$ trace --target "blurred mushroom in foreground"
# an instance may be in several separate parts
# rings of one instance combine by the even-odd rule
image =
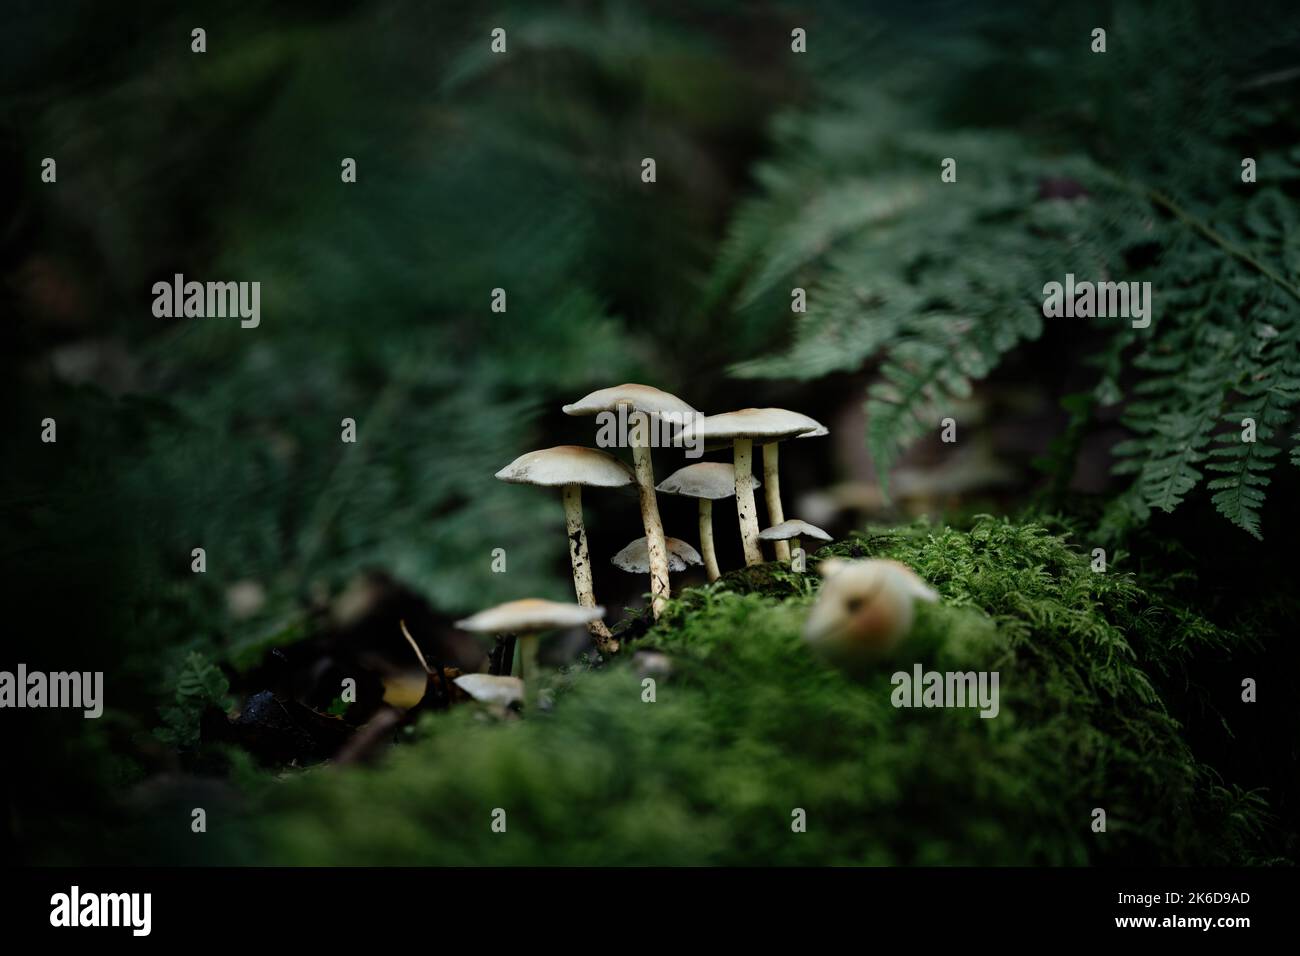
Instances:
[[[938,596],[914,571],[897,561],[880,559],[856,561],[831,559],[820,563],[818,569],[825,579],[805,625],[804,637],[814,649],[836,663],[852,667],[869,663],[894,648],[910,631],[913,623],[915,601],[937,602]]]
[[[513,601],[490,608],[457,622],[457,626],[472,633],[489,634],[516,634],[519,639],[521,670],[527,703],[531,705],[536,699],[538,679],[537,650],[540,632],[588,624],[603,617],[604,607],[589,608],[578,605],[533,598]]]
[[[665,678],[671,675],[673,671],[672,659],[666,654],[651,650],[639,650],[632,657],[632,667],[639,678],[651,677]]]
[[[801,549],[801,537],[807,537],[822,541],[832,541],[831,535],[818,527],[798,519],[790,519],[763,530],[759,536],[761,540],[768,540],[781,543],[791,542],[799,563],[794,569],[802,572],[805,567],[804,562],[806,558]],[[788,545],[787,556],[791,553]]]
[[[495,478],[511,483],[561,488],[575,591],[580,606],[591,608],[596,607],[587,539],[583,516],[581,494],[582,486],[612,488],[628,486],[636,482],[636,476],[627,465],[603,451],[579,446],[565,445],[531,452],[521,456],[496,473]],[[593,620],[587,625],[601,653],[612,654],[618,650],[618,643],[602,620]]]
[[[713,535],[712,516],[712,501],[732,497],[735,493],[734,465],[722,462],[702,462],[681,468],[658,485],[657,491],[698,499],[700,547],[709,582],[720,578]],[[752,488],[759,485],[758,479],[751,477]]]

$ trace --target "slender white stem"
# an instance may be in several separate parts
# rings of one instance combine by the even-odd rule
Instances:
[[[763,559],[758,537],[759,529],[756,514],[756,507],[751,480],[752,474],[752,440],[737,438],[734,442],[734,462],[736,506],[746,564],[750,566],[762,563]]]
[[[801,543],[800,538],[796,537],[792,539],[793,550],[797,551],[801,549]]]
[[[784,521],[783,509],[780,495],[779,474],[779,443],[774,441],[763,446],[764,484],[764,492],[768,515],[769,527],[777,525]],[[786,562],[790,560],[791,548],[787,541],[774,541],[775,556],[777,560]]]
[[[573,578],[577,600],[582,607],[595,608],[592,572],[582,510],[581,495],[581,485],[574,483],[563,485],[562,493]],[[613,655],[620,647],[604,622],[599,620],[587,624],[600,652]]]
[[[701,547],[701,551],[709,581],[715,581],[720,577],[715,548],[712,523],[712,500],[704,498],[699,498],[699,532]]]
[[[669,566],[666,543],[657,503],[650,447],[638,441],[632,448],[640,497],[641,514],[646,538],[651,581],[651,600],[653,616],[656,620],[660,615],[669,596]]]

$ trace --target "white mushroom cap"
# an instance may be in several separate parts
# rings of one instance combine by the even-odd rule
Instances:
[[[611,559],[611,563],[625,571],[640,573],[647,573],[649,566],[647,539],[643,537],[632,542],[619,552]],[[684,571],[688,565],[699,565],[703,563],[702,557],[689,543],[673,537],[665,537],[665,543],[668,551],[669,569],[674,572]]]
[[[683,441],[704,440],[707,450],[712,443],[720,443],[737,439],[750,439],[759,444],[783,440],[814,431],[824,426],[805,415],[779,408],[749,408],[732,412],[707,416],[693,427],[689,424],[683,433]]]
[[[683,467],[668,477],[657,486],[657,491],[700,499],[718,500],[734,496],[735,492],[734,466],[730,463],[716,462],[701,462]],[[751,487],[756,488],[761,484],[757,478],[751,474]]]
[[[595,449],[571,445],[563,445],[527,453],[519,457],[496,473],[495,477],[507,482],[551,487],[575,484],[593,487],[622,487],[636,483],[635,474],[629,466],[608,453]]]
[[[823,530],[802,520],[796,519],[789,519],[760,532],[759,538],[763,540],[786,540],[805,537],[826,541],[832,540],[831,536]]]
[[[574,604],[529,598],[509,602],[479,612],[466,619],[456,622],[456,626],[464,630],[479,633],[524,633],[583,625],[604,618],[604,608],[600,606],[589,608]]]
[[[632,655],[632,664],[638,676],[642,678],[649,676],[665,677],[670,675],[673,669],[672,659],[666,654],[656,651],[639,650]]]
[[[817,426],[812,430],[796,436],[801,439],[823,437],[829,434],[829,429],[823,424],[807,416],[801,416],[806,418]]]
[[[466,674],[453,679],[455,684],[476,700],[506,706],[524,699],[524,682],[517,677],[482,674]]]
[[[652,416],[666,414],[686,420],[686,416],[693,416],[698,414],[694,408],[672,394],[650,386],[630,383],[618,386],[596,390],[574,403],[563,406],[564,413],[571,416],[592,415],[607,411],[615,411],[622,405]]]

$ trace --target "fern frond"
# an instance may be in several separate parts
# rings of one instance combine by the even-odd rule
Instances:
[[[715,275],[714,292],[729,283],[735,305],[749,315],[789,309],[781,287],[797,283],[808,291],[808,312],[794,321],[788,347],[732,366],[735,376],[813,378],[835,372],[873,371],[867,399],[868,443],[881,479],[911,441],[936,429],[943,409],[996,367],[1006,352],[1042,332],[1042,286],[1071,272],[1086,280],[1149,282],[1153,301],[1150,325],[1109,322],[1096,397],[1105,404],[1118,404],[1130,437],[1115,446],[1115,474],[1132,478],[1111,515],[1113,526],[1144,520],[1153,510],[1173,511],[1206,482],[1220,513],[1257,536],[1260,510],[1278,449],[1274,436],[1297,404],[1294,359],[1300,334],[1300,215],[1290,194],[1290,165],[1280,156],[1269,156],[1270,180],[1234,187],[1241,142],[1269,141],[1280,115],[1266,94],[1252,93],[1248,105],[1232,78],[1269,46],[1265,38],[1234,35],[1208,52],[1201,38],[1225,32],[1215,14],[1158,3],[1125,23],[1126,41],[1163,51],[1171,72],[1199,90],[1191,102],[1174,81],[1155,83],[1134,61],[1108,65],[1104,83],[1091,61],[1077,62],[1049,49],[1024,69],[1021,84],[1050,117],[1041,128],[1027,122],[1010,132],[995,105],[965,101],[961,87],[985,67],[977,53],[957,51],[943,64],[961,111],[925,110],[935,97],[909,97],[922,83],[932,94],[937,76],[913,62],[905,79],[883,70],[864,94],[833,83],[815,110],[783,117],[775,128],[777,151],[758,177],[765,193],[744,206]],[[1241,443],[1222,431],[1232,419],[1255,418],[1257,442]],[[957,160],[956,182],[940,180],[941,158]],[[953,115],[973,125],[984,107],[989,120],[977,129],[953,127]],[[1051,182],[1067,184],[1063,199],[1037,187]]]
[[[1220,513],[1256,538],[1261,538],[1259,510],[1265,499],[1264,489],[1271,482],[1266,473],[1276,464],[1273,460],[1283,449],[1267,442],[1290,419],[1290,410],[1300,399],[1300,361],[1296,358],[1297,336],[1294,330],[1281,337],[1272,325],[1261,325],[1257,332],[1263,341],[1260,357],[1268,363],[1259,371],[1249,375],[1240,390],[1242,401],[1239,407],[1226,415],[1229,430],[1216,438],[1220,446],[1209,453],[1217,460],[1206,465],[1208,469],[1226,476],[1210,481],[1209,488],[1216,492],[1212,499]]]

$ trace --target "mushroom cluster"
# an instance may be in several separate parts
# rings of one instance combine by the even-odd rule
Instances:
[[[644,534],[611,558],[615,567],[650,576],[650,605],[657,620],[670,594],[669,573],[702,563],[711,582],[721,575],[714,541],[713,502],[735,496],[740,534],[747,566],[763,562],[760,541],[772,540],[777,560],[792,561],[789,538],[795,541],[794,568],[803,571],[800,537],[830,540],[826,533],[805,522],[785,518],[780,497],[777,448],[782,440],[827,435],[827,428],[808,416],[778,408],[747,409],[711,416],[702,415],[681,399],[654,387],[631,383],[595,391],[562,409],[571,416],[614,414],[627,428],[614,442],[598,436],[597,444],[629,447],[632,467],[602,449],[565,445],[524,453],[495,474],[500,481],[561,489],[576,605],[527,598],[491,608],[458,623],[465,630],[497,636],[507,651],[519,640],[522,684],[510,675],[509,653],[493,675],[467,675],[459,685],[472,696],[498,705],[522,698],[530,705],[536,701],[538,632],[585,624],[602,654],[616,654],[620,644],[603,621],[604,609],[596,603],[582,503],[582,488],[618,488],[636,485]],[[656,491],[698,499],[700,552],[684,540],[665,536]],[[731,449],[733,462],[700,462],[680,468],[656,487],[650,448],[666,444],[676,447],[700,446],[706,451]],[[760,532],[753,490],[763,485],[770,527]],[[753,445],[763,448],[763,480],[753,476]],[[665,443],[654,440],[666,430],[673,437]]]
[[[720,577],[713,534],[712,502],[734,496],[746,565],[762,563],[761,540],[772,540],[776,560],[791,562],[790,538],[806,537],[830,540],[826,533],[803,521],[786,521],[780,496],[778,444],[789,439],[827,435],[826,426],[803,414],[779,408],[751,408],[709,416],[702,415],[680,398],[651,386],[632,383],[597,390],[562,408],[572,417],[615,413],[630,426],[619,443],[631,448],[632,468],[603,450],[565,445],[524,454],[496,474],[504,481],[562,488],[575,590],[580,606],[596,607],[581,501],[581,488],[637,485],[644,536],[628,545],[612,560],[621,569],[649,574],[651,611],[658,618],[670,593],[669,573],[702,561],[710,580]],[[653,439],[665,421],[680,426],[673,443],[677,447],[701,444],[706,451],[731,449],[734,462],[701,462],[683,467],[656,487],[651,454]],[[683,541],[665,536],[655,491],[696,498],[699,502],[699,553]],[[589,626],[602,653],[617,652],[617,642],[603,622],[594,619]],[[754,489],[764,486],[769,528],[760,532]],[[753,475],[754,445],[762,447],[763,481]]]

